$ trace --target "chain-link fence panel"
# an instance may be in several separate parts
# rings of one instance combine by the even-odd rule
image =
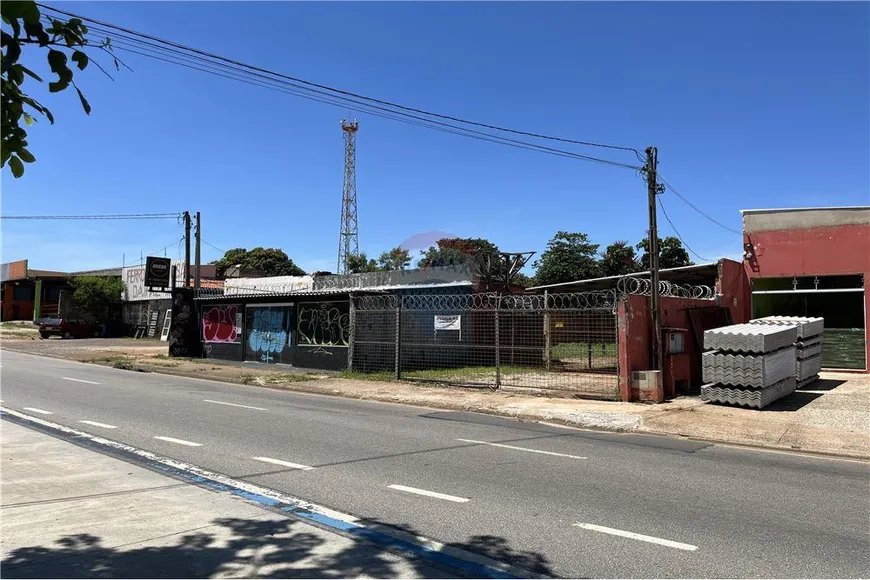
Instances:
[[[616,316],[616,295],[612,292],[581,293],[522,296],[500,296],[494,293],[437,295],[369,296],[356,298],[353,319],[352,369],[367,373],[389,373],[404,380],[417,380],[475,387],[531,389],[547,392],[611,399],[618,399]]]

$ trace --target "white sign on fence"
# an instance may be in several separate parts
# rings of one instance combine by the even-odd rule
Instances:
[[[434,328],[436,336],[438,331],[450,330],[459,332],[459,339],[461,342],[461,315],[435,315],[434,320]]]

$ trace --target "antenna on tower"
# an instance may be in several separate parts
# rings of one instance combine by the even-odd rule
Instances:
[[[344,180],[342,200],[337,272],[344,275],[348,271],[347,262],[349,256],[355,255],[359,252],[355,163],[356,136],[359,126],[358,120],[349,121],[342,118],[341,125],[344,136],[345,150]]]

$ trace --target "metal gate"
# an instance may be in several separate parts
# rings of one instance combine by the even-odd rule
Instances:
[[[354,304],[350,367],[365,373],[379,373],[404,380],[430,381],[462,386],[532,390],[608,399],[619,399],[615,291],[523,296],[506,296],[493,293],[481,294],[378,296],[357,297]]]

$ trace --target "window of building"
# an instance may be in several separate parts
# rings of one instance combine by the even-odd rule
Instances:
[[[33,301],[33,288],[28,285],[18,285],[14,286],[13,293],[13,300],[22,301]]]
[[[61,292],[61,288],[57,287],[47,287],[44,291],[44,302],[51,302],[55,303],[59,301]]]

